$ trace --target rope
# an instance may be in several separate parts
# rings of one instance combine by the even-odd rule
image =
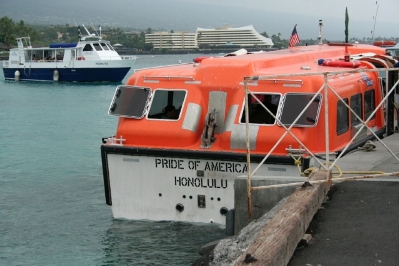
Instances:
[[[301,154],[298,158],[296,158],[291,154],[289,152],[289,155],[293,158],[294,162],[294,163],[298,168],[299,174],[300,172],[302,176],[301,168],[300,170],[301,162],[301,156],[302,158]]]
[[[377,147],[376,146],[372,141],[368,140],[364,145],[365,146],[358,147],[358,149],[367,151],[368,152],[373,150]]]
[[[379,171],[342,171],[342,169],[336,165],[333,166],[338,170],[331,173],[333,174],[332,178],[341,178],[343,174],[360,174],[364,175],[381,174],[385,174],[385,172]],[[301,172],[300,168],[301,164],[301,160],[302,156],[301,155],[297,158],[295,158],[292,154],[288,154],[293,158],[295,164],[298,168],[299,173],[303,176],[309,177],[310,174],[315,171],[320,169],[320,167],[311,167]],[[359,149],[363,149],[367,151],[371,151],[371,150],[375,149],[376,146],[371,141],[367,141],[365,145],[361,147],[359,147]],[[324,162],[323,165],[327,165],[327,163],[328,162]],[[333,163],[328,163],[330,165]]]

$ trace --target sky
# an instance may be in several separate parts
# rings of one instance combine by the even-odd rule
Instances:
[[[270,36],[274,34],[281,34],[282,38],[288,39],[295,24],[297,24],[297,30],[301,39],[317,39],[319,32],[319,20],[323,20],[322,37],[332,41],[343,41],[345,37],[345,8],[348,7],[349,19],[349,37],[364,38],[379,37],[385,38],[399,37],[399,0],[271,0],[110,0],[0,0],[0,17],[7,16],[17,22],[24,19],[25,23],[48,24],[59,24],[90,23],[118,27],[130,27],[142,30],[147,28],[179,31],[183,30],[195,32],[196,28],[213,28],[228,25],[235,27],[241,27],[251,25],[260,33],[265,32]]]
[[[322,36],[325,30],[326,31],[336,35],[335,29],[339,25],[344,31],[345,9],[348,8],[350,24],[350,30],[354,36],[371,37],[373,30],[375,36],[395,37],[399,37],[399,0],[295,0],[248,0],[244,1],[240,0],[187,0],[191,2],[202,3],[211,3],[222,6],[234,6],[242,8],[248,8],[267,11],[282,15],[283,22],[272,25],[278,31],[266,30],[272,32],[280,32],[283,36],[287,34],[286,24],[290,21],[292,26],[298,24],[297,28],[299,35],[303,30],[305,38],[311,38],[314,34],[309,32],[308,27],[315,27],[319,30],[318,23],[319,19],[323,20]],[[312,20],[311,24],[308,20]]]

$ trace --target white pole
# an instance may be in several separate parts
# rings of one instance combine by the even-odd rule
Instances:
[[[326,72],[324,75],[324,90],[325,98],[324,96],[325,102],[325,141],[326,153],[326,157],[327,167],[329,164],[329,123],[328,104],[328,88],[327,81],[328,83],[327,74]],[[330,172],[330,168],[329,171],[327,173],[327,179],[330,179],[330,175],[328,173]]]

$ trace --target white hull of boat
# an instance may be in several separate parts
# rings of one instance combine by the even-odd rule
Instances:
[[[117,219],[143,220],[160,220],[226,224],[226,212],[234,208],[234,179],[239,176],[247,176],[246,162],[221,161],[198,159],[190,159],[123,155],[119,154],[106,154],[109,178],[109,191],[113,216]],[[257,175],[272,176],[298,176],[298,169],[292,165],[279,165],[265,164],[257,171]],[[251,164],[251,172],[258,164]]]

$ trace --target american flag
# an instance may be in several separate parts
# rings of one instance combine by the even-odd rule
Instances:
[[[296,25],[295,25],[291,35],[290,38],[289,43],[289,47],[295,46],[296,44],[300,42],[300,40],[298,34],[296,30]]]

